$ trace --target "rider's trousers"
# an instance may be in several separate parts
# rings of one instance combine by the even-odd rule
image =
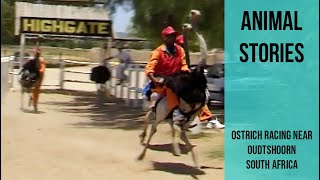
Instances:
[[[178,107],[179,103],[179,100],[175,93],[169,88],[165,87],[164,87],[167,98],[168,107],[169,109],[173,109],[177,107]]]
[[[169,109],[171,110],[175,108],[179,105],[179,101],[177,96],[176,95],[170,88],[164,87],[162,88],[158,87],[154,89],[151,90],[154,92],[160,93],[165,95],[166,97],[167,95],[167,104]],[[200,121],[205,121],[210,120],[213,116],[213,115],[210,111],[207,105],[205,105],[202,109],[202,111],[199,116]]]
[[[205,105],[202,109],[202,111],[199,116],[200,121],[205,121],[210,120],[213,116],[213,115],[210,111],[207,105]]]
[[[163,87],[156,87],[152,89],[152,92],[158,93],[167,97],[167,104],[169,109],[171,110],[175,108],[179,105],[179,101],[178,98],[174,92],[169,88],[165,86]]]
[[[166,89],[166,93],[168,100],[168,108],[171,109],[172,109],[178,106],[179,105],[179,101],[177,96],[176,95],[170,88],[164,88]],[[202,111],[199,116],[200,121],[206,121],[212,118],[213,116],[213,115],[210,111],[207,105],[205,105],[202,109]]]
[[[33,96],[33,106],[37,106],[38,105],[38,101],[40,92],[40,88],[42,83],[43,77],[43,75],[41,75],[39,79],[35,82],[32,92]]]

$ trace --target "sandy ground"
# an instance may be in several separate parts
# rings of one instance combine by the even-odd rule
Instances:
[[[34,114],[26,105],[26,110],[22,111],[19,109],[20,97],[17,92],[9,92],[1,108],[1,178],[5,180],[91,180],[146,179],[207,179],[224,180],[223,145],[223,131],[211,130],[206,130],[201,137],[191,137],[199,158],[200,164],[204,167],[200,170],[194,169],[191,154],[186,152],[183,144],[181,144],[183,155],[174,157],[171,152],[171,144],[170,129],[167,123],[160,124],[157,133],[154,137],[144,160],[137,162],[136,158],[142,150],[143,146],[139,144],[138,136],[141,131],[144,113],[139,109],[124,106],[122,101],[111,98],[101,101],[94,93],[70,91],[45,90],[40,97],[39,114]]]

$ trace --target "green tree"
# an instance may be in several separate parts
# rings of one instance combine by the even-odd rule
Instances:
[[[1,3],[1,44],[13,44],[17,43],[17,38],[14,38],[14,6],[13,6],[11,1],[9,0],[2,0]]]
[[[105,6],[111,10],[112,15],[115,11],[116,7],[120,5],[125,6],[134,10],[135,14],[132,19],[132,23],[129,29],[130,33],[140,37],[148,38],[153,41],[153,46],[157,46],[161,41],[160,31],[169,24],[179,31],[181,30],[182,24],[188,22],[188,15],[191,9],[196,9],[202,11],[202,16],[200,22],[200,29],[206,40],[209,48],[223,48],[224,44],[224,0],[158,0],[105,0]],[[190,49],[194,50],[198,50],[198,42],[194,34],[195,33],[190,33]]]
[[[191,9],[198,9],[203,13],[200,22],[200,29],[203,33],[208,45],[208,48],[222,48],[224,45],[224,0],[159,0],[106,0],[98,2],[103,2],[103,5],[111,11],[111,16],[115,11],[116,7],[123,4],[126,8],[134,10],[135,14],[132,20],[130,30],[134,35],[152,40],[153,46],[157,46],[161,41],[160,31],[166,26],[171,25],[180,32],[182,24],[188,22],[188,14]],[[14,0],[1,0],[1,28],[1,44],[19,44],[19,38],[14,35]],[[83,6],[93,6],[96,1],[94,0],[89,0],[89,2],[78,3],[43,0],[40,2],[47,4],[65,4]],[[189,45],[191,50],[198,50],[198,44],[193,32],[190,35],[190,41]],[[33,2],[37,2],[37,0],[20,0],[18,1]]]
[[[202,16],[200,22],[200,29],[203,33],[206,40],[209,48],[219,47],[219,48],[224,46],[224,1],[222,0],[203,0],[199,1],[193,0],[163,0],[159,1],[141,0],[132,0],[132,7],[135,11],[135,14],[133,18],[133,27],[134,31],[137,35],[152,39],[156,43],[160,43],[161,39],[160,32],[165,26],[170,25],[174,27],[175,29],[180,30],[183,23],[188,22],[188,14],[191,9],[196,9],[202,11]],[[192,43],[190,45],[192,50],[196,48],[197,42],[194,35],[192,34],[190,39]]]

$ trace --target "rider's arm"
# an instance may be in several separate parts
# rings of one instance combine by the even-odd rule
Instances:
[[[181,48],[181,56],[182,64],[181,71],[186,71],[190,72],[190,68],[189,70],[187,63],[186,62],[186,57],[185,52],[183,48]]]
[[[152,52],[151,57],[147,65],[146,66],[145,72],[146,76],[147,76],[151,79],[149,80],[156,81],[154,76],[153,75],[154,71],[155,72],[156,65],[157,67],[158,61],[160,56],[159,51],[156,50]]]
[[[46,68],[46,64],[44,60],[42,58],[40,61],[40,66],[39,71],[40,73],[44,73],[44,72]]]
[[[157,82],[157,79],[155,78],[153,73],[150,73],[148,77],[149,77],[149,79],[153,82]]]

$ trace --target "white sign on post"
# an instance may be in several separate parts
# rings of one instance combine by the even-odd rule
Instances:
[[[111,23],[110,19],[109,12],[107,8],[97,7],[83,7],[60,5],[54,5],[36,4],[24,2],[15,2],[15,35],[19,35],[22,31],[21,27],[25,27],[30,28],[27,30],[34,29],[30,33],[40,34],[44,34],[49,32],[49,34],[59,34],[57,29],[65,29],[70,30],[67,32],[73,32],[78,36],[80,32],[85,36],[94,34],[100,36],[112,36],[111,29]],[[103,32],[109,31],[109,34],[103,33],[99,35],[98,31]],[[21,20],[25,21],[25,24],[22,24]],[[74,31],[72,31],[72,28],[77,29]],[[47,32],[44,32],[41,30],[45,30]],[[69,35],[67,34],[61,33],[64,35]],[[63,26],[63,28],[59,27]]]

